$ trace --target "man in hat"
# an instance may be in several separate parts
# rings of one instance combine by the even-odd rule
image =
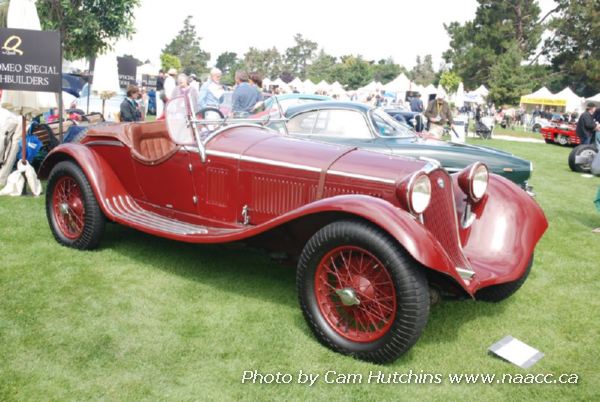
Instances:
[[[600,124],[594,120],[593,115],[596,110],[596,105],[591,102],[587,104],[585,112],[582,113],[577,123],[576,130],[576,135],[580,138],[581,144],[591,144],[594,136],[595,132],[600,130]]]
[[[166,101],[170,100],[173,96],[173,93],[177,86],[176,79],[177,74],[177,70],[174,68],[170,68],[168,71],[168,76],[165,78],[164,83],[164,90],[166,98]]]
[[[449,105],[445,100],[445,93],[441,92],[438,92],[435,100],[430,101],[424,114],[428,119],[430,124],[428,132],[437,139],[441,139],[444,131],[444,126],[449,123],[452,127],[452,116]]]

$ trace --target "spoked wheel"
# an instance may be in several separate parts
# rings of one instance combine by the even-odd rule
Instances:
[[[300,302],[305,318],[316,336],[323,344],[338,352],[376,363],[386,363],[394,360],[407,351],[418,339],[427,321],[429,309],[429,297],[428,286],[423,272],[405,253],[396,241],[372,225],[356,221],[343,221],[330,224],[316,233],[306,245],[299,262],[297,281]]]
[[[324,255],[317,268],[315,282],[315,295],[320,312],[330,325],[339,335],[355,342],[367,342],[379,339],[386,334],[391,326],[397,309],[396,296],[393,281],[388,271],[383,268],[383,264],[369,251],[359,247],[349,246],[341,246]]]
[[[565,146],[569,144],[569,138],[565,135],[557,135],[556,138],[558,143],[561,145]]]
[[[574,148],[570,153],[568,159],[568,163],[571,170],[576,172],[587,173],[591,171],[592,162],[595,156],[598,152],[595,145],[589,144],[581,145]]]
[[[50,174],[46,199],[46,211],[50,227],[56,240],[63,245],[80,249],[93,249],[98,245],[105,226],[105,217],[100,209],[90,185],[84,174],[78,166],[72,162],[66,161],[56,165]]]

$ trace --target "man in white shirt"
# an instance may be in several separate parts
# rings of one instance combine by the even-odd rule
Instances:
[[[177,76],[177,70],[174,68],[172,68],[168,70],[168,76],[165,78],[164,83],[164,90],[167,101],[171,99],[173,97],[173,93],[177,86],[175,77]]]

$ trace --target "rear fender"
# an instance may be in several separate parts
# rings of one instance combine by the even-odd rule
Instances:
[[[108,209],[104,200],[121,195],[128,194],[108,163],[102,158],[85,146],[80,144],[63,144],[53,149],[44,160],[40,168],[38,175],[40,179],[47,179],[52,169],[60,162],[67,160],[73,161],[80,167],[87,178],[94,192],[96,198],[105,216],[110,219],[114,219],[113,215]]]

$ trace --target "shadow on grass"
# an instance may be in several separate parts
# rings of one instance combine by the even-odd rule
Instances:
[[[114,252],[153,269],[157,269],[200,283],[204,285],[251,298],[264,300],[297,309],[295,282],[295,269],[291,266],[282,265],[271,260],[266,252],[237,243],[212,245],[208,244],[191,244],[174,241],[150,235],[119,225],[109,224],[100,245],[101,249],[110,249]]]
[[[295,268],[272,261],[265,252],[238,243],[214,245],[190,244],[173,241],[149,235],[118,225],[108,225],[101,245],[101,249],[109,249],[153,269],[161,270],[220,290],[285,306],[291,309],[299,309],[295,284]],[[428,324],[419,343],[449,343],[458,338],[462,326],[471,321],[486,316],[492,316],[502,313],[507,302],[497,304],[471,301],[445,301],[432,307]],[[296,326],[308,337],[314,337],[300,313],[295,320]]]

